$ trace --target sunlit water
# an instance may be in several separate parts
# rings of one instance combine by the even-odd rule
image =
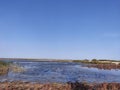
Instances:
[[[91,82],[120,82],[120,70],[102,70],[94,68],[92,68],[82,67],[82,64],[74,63],[67,62],[69,63],[61,62],[38,62],[22,61],[13,61],[13,63],[17,64],[24,68],[25,70],[24,72],[20,73],[9,72],[8,74],[4,76],[0,76],[0,81],[22,81],[39,82],[43,83],[48,82],[76,82],[76,81],[80,82],[84,81]]]

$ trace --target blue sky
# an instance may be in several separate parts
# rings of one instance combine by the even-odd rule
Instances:
[[[116,59],[120,60],[120,1],[118,0],[0,0],[0,57],[4,57],[31,58],[42,58],[75,59],[90,59],[94,58],[101,59]]]

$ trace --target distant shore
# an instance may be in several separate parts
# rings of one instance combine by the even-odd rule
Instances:
[[[40,62],[68,62],[81,63],[85,64],[85,68],[86,67],[92,68],[90,67],[101,69],[109,69],[107,70],[116,69],[120,69],[120,61],[118,60],[105,60],[107,59],[99,60],[95,59],[89,60],[88,59],[82,60],[73,60],[59,59],[40,59],[26,58],[0,58],[0,61],[6,61],[4,60],[11,61],[15,60],[18,61],[25,61]]]
[[[41,58],[42,59],[34,58],[0,58],[0,60],[22,60],[35,61],[48,61],[49,63],[49,61],[62,62],[78,62],[87,63],[92,61],[93,63],[95,61],[96,63],[96,61],[105,63],[114,62],[119,62],[120,64],[120,60],[116,60],[102,59],[90,59],[92,60],[86,59],[82,59],[78,60],[74,59],[53,59]]]

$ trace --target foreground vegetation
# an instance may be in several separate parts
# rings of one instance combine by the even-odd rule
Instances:
[[[89,84],[84,82],[78,83],[79,82],[73,83],[63,83],[65,84],[61,83],[49,83],[43,84],[37,83],[21,82],[4,82],[0,83],[0,90],[120,90],[120,83],[93,83]]]

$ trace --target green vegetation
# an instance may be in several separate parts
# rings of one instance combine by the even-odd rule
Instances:
[[[2,61],[0,61],[0,75],[4,75],[4,74],[8,73],[9,67],[9,63]]]
[[[0,75],[4,75],[8,73],[9,69],[14,72],[16,73],[21,72],[25,71],[23,70],[25,69],[16,64],[11,64],[13,63],[9,62],[0,61]]]
[[[8,62],[0,61],[0,66],[8,66],[10,64]]]

